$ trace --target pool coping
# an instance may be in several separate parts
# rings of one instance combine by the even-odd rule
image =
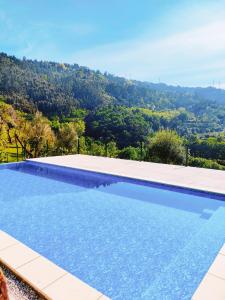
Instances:
[[[0,229],[0,263],[11,271],[22,281],[33,289],[39,296],[45,300],[63,300],[67,299],[86,300],[111,300],[109,298],[76,277],[55,264],[35,251],[28,247],[5,232]]]

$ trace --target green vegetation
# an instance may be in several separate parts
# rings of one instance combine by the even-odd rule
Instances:
[[[0,161],[15,161],[24,157],[31,157],[77,153],[115,157],[136,160],[142,160],[178,164],[185,164],[189,150],[189,165],[203,167],[221,169],[225,169],[225,91],[209,88],[204,89],[172,87],[161,84],[153,84],[129,80],[108,74],[103,74],[78,65],[60,64],[52,62],[41,62],[24,59],[22,60],[0,53]]]
[[[140,150],[141,149],[137,148],[130,146],[129,146],[127,147],[122,149],[119,154],[119,156],[122,160],[123,159],[138,160],[141,159],[140,154]]]
[[[169,130],[161,130],[156,133],[149,141],[149,152],[148,156],[149,160],[155,161],[156,162],[160,162],[168,164],[183,164],[185,161],[185,150],[183,141],[178,135],[175,131]]]
[[[191,166],[195,167],[208,168],[212,169],[225,170],[225,166],[222,165],[215,161],[203,158],[197,157],[190,157],[189,164]]]
[[[90,113],[86,119],[86,131],[87,135],[100,140],[105,143],[112,140],[116,142],[119,148],[127,147],[131,145],[136,147],[142,141],[146,140],[151,131],[151,123],[147,121],[142,112],[138,109],[132,109],[124,107],[116,106],[107,106],[95,111]]]

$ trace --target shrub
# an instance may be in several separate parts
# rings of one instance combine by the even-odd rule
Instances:
[[[152,161],[164,163],[169,164],[183,164],[185,160],[185,149],[183,145],[183,141],[175,131],[169,130],[161,130],[156,133],[149,141],[149,153],[147,158]]]
[[[119,153],[119,158],[133,160],[138,160],[139,158],[139,149],[131,146],[129,146],[127,147],[122,149]]]
[[[197,157],[190,157],[189,160],[189,165],[191,166],[204,168],[215,169],[221,170],[225,170],[225,166],[221,165],[215,161],[203,158]]]

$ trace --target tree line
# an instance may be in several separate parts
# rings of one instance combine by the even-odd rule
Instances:
[[[72,154],[77,153],[121,158],[126,159],[151,161],[172,164],[179,164],[183,165],[188,164],[194,166],[221,169],[225,169],[225,136],[221,134],[215,138],[200,139],[196,136],[193,136],[188,140],[178,134],[173,128],[174,119],[183,118],[183,112],[171,111],[166,113],[154,112],[138,109],[123,107],[118,107],[118,111],[112,105],[106,108],[87,115],[86,111],[82,110],[74,110],[73,117],[61,119],[57,116],[50,120],[37,110],[33,115],[16,110],[13,106],[6,103],[2,100],[0,103],[0,160],[4,160],[8,147],[17,145],[23,149],[25,155],[29,158],[52,155]]]

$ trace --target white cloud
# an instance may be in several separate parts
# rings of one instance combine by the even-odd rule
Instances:
[[[208,24],[199,25],[194,28],[178,33],[172,33],[160,39],[150,39],[148,34],[144,37],[119,43],[105,45],[76,53],[68,60],[77,62],[95,69],[106,70],[112,73],[141,80],[157,81],[159,77],[163,81],[174,84],[184,84],[189,85],[204,84],[209,84],[214,80],[218,81],[221,76],[225,78],[225,16],[221,11],[214,15],[214,21],[210,15]]]

